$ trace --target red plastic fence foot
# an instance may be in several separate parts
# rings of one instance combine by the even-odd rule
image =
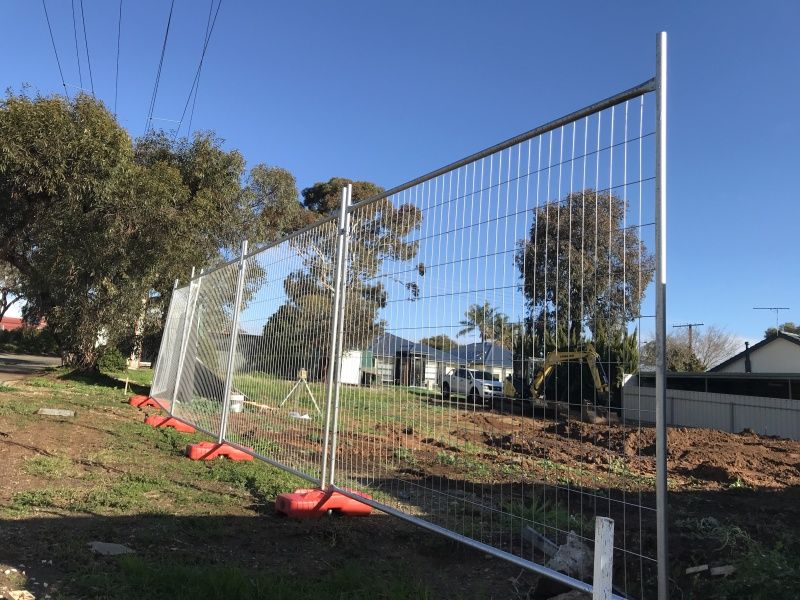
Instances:
[[[191,460],[212,460],[221,456],[224,456],[233,461],[252,461],[254,457],[243,451],[233,447],[225,443],[221,444],[213,442],[204,441],[194,444],[187,445],[186,454]]]
[[[195,428],[171,417],[164,417],[156,415],[151,415],[144,420],[145,424],[155,427],[166,427],[173,428],[178,431],[188,433],[195,433]]]
[[[366,516],[370,514],[372,509],[370,506],[335,491],[326,491],[319,489],[299,489],[292,493],[285,493],[278,496],[275,503],[276,511],[289,517],[299,519],[320,517],[331,511],[336,511],[344,515],[355,516]],[[372,499],[369,495],[359,492],[348,490],[367,499]]]
[[[168,410],[169,404],[163,400],[161,404],[157,399],[149,396],[136,395],[130,397],[128,403],[133,406],[140,408],[150,407]]]

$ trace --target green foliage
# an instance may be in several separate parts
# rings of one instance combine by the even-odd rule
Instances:
[[[596,336],[602,325],[627,323],[637,315],[647,287],[653,278],[655,265],[653,257],[639,238],[636,228],[623,228],[624,204],[622,199],[610,193],[588,189],[568,194],[561,202],[546,203],[535,210],[528,240],[521,245],[516,258],[536,335],[541,342],[546,331],[556,332],[556,327],[562,327],[568,339],[579,339],[587,327]],[[576,223],[592,223],[591,227],[576,227]],[[572,268],[563,268],[568,259]],[[559,323],[554,322],[557,313]]]
[[[515,330],[506,315],[490,305],[486,300],[483,305],[477,304],[470,305],[465,313],[465,318],[459,322],[462,328],[458,333],[459,337],[475,331],[479,333],[481,342],[495,342],[506,348],[510,348],[513,342]]]
[[[700,360],[689,347],[687,343],[673,336],[667,336],[666,345],[666,356],[667,370],[675,372],[702,372],[706,370],[706,366]],[[655,341],[649,341],[642,345],[642,364],[652,368],[656,362],[656,350]]]
[[[8,263],[0,261],[0,320],[4,316],[10,307],[22,299],[22,288],[21,275],[18,270]]]
[[[58,351],[58,345],[54,336],[51,328],[47,327],[40,329],[29,326],[24,326],[14,330],[6,331],[0,331],[0,351],[12,353],[46,355],[55,355]]]
[[[111,346],[125,342],[130,349],[142,342],[128,339],[136,329],[138,338],[158,330],[175,278],[185,278],[192,265],[207,264],[229,256],[245,237],[255,244],[281,234],[307,219],[299,203],[293,179],[285,170],[260,165],[254,168],[243,190],[245,160],[237,151],[224,151],[221,140],[210,133],[197,133],[193,139],[175,139],[162,132],[152,132],[135,143],[101,102],[82,94],[73,99],[8,94],[0,104],[0,264],[11,264],[20,275],[21,291],[28,302],[26,310],[32,320],[45,316],[69,362],[83,369],[94,368],[100,355],[94,346],[101,332]]]
[[[124,371],[127,366],[127,360],[116,347],[106,346],[100,355],[97,364],[99,369],[104,372],[115,372]]]
[[[441,334],[420,339],[420,343],[443,351],[447,351],[458,345],[457,342],[445,334]]]
[[[767,338],[777,335],[778,330],[788,333],[796,334],[800,335],[800,325],[797,325],[793,322],[789,321],[782,324],[777,328],[773,327],[768,328],[764,333],[764,337]]]
[[[25,460],[23,465],[23,469],[26,473],[37,476],[54,477],[62,476],[69,473],[72,469],[72,462],[67,456],[58,456],[36,455]]]
[[[257,367],[287,378],[294,378],[299,368],[306,368],[311,379],[321,379],[327,371],[329,338],[332,322],[337,228],[332,223],[292,239],[289,243],[292,249],[301,259],[302,265],[284,280],[285,302],[263,327],[264,348],[282,348],[279,354],[272,352],[256,358]],[[422,219],[421,211],[409,203],[395,208],[389,200],[383,199],[352,212],[349,245],[350,267],[346,272],[347,298],[344,336],[347,347],[361,347],[383,331],[384,324],[378,317],[378,310],[386,306],[389,292],[376,278],[384,261],[411,261],[416,255],[419,243],[406,241],[407,236],[419,227]],[[304,205],[309,209],[323,214],[333,212],[341,203],[341,188],[351,182],[346,179],[334,178],[325,183],[318,183],[302,192]],[[361,201],[383,190],[369,182],[353,182],[353,202]],[[412,302],[420,289],[414,280],[402,282]],[[417,269],[421,278],[425,266],[419,265]]]

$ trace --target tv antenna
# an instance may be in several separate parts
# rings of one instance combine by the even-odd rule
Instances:
[[[775,311],[776,319],[776,331],[779,331],[779,311],[787,311],[791,309],[788,307],[753,307],[753,310],[766,310]]]
[[[693,352],[693,327],[704,326],[704,323],[687,323],[683,324],[679,324],[673,325],[673,328],[688,328],[688,340],[689,348],[690,352]]]

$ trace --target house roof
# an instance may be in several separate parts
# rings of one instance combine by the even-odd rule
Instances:
[[[385,333],[376,337],[369,349],[377,356],[395,356],[399,352],[423,355],[439,362],[462,364],[474,364],[491,366],[512,367],[512,351],[490,342],[481,342],[456,346],[448,351],[443,351],[424,344],[413,342],[389,333]]]
[[[760,341],[754,345],[737,354],[708,370],[708,372],[716,372],[745,357],[747,353],[752,353],[758,350],[764,346],[780,338],[795,344],[800,345],[800,335],[790,333],[778,330],[777,333],[770,336]]]

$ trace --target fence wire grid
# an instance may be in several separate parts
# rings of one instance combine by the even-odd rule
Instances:
[[[656,329],[656,89],[654,80],[381,195],[351,205],[348,188],[343,191],[341,213],[270,246],[200,274],[173,292],[151,393],[177,418],[316,484],[348,493],[368,492],[374,506],[580,588],[591,590],[592,564],[565,575],[551,565],[554,548],[566,543],[593,548],[595,518],[608,516],[615,521],[613,582],[616,595],[631,598],[654,597],[657,580],[655,432],[634,409],[620,421],[620,388],[641,350],[641,332]]]

